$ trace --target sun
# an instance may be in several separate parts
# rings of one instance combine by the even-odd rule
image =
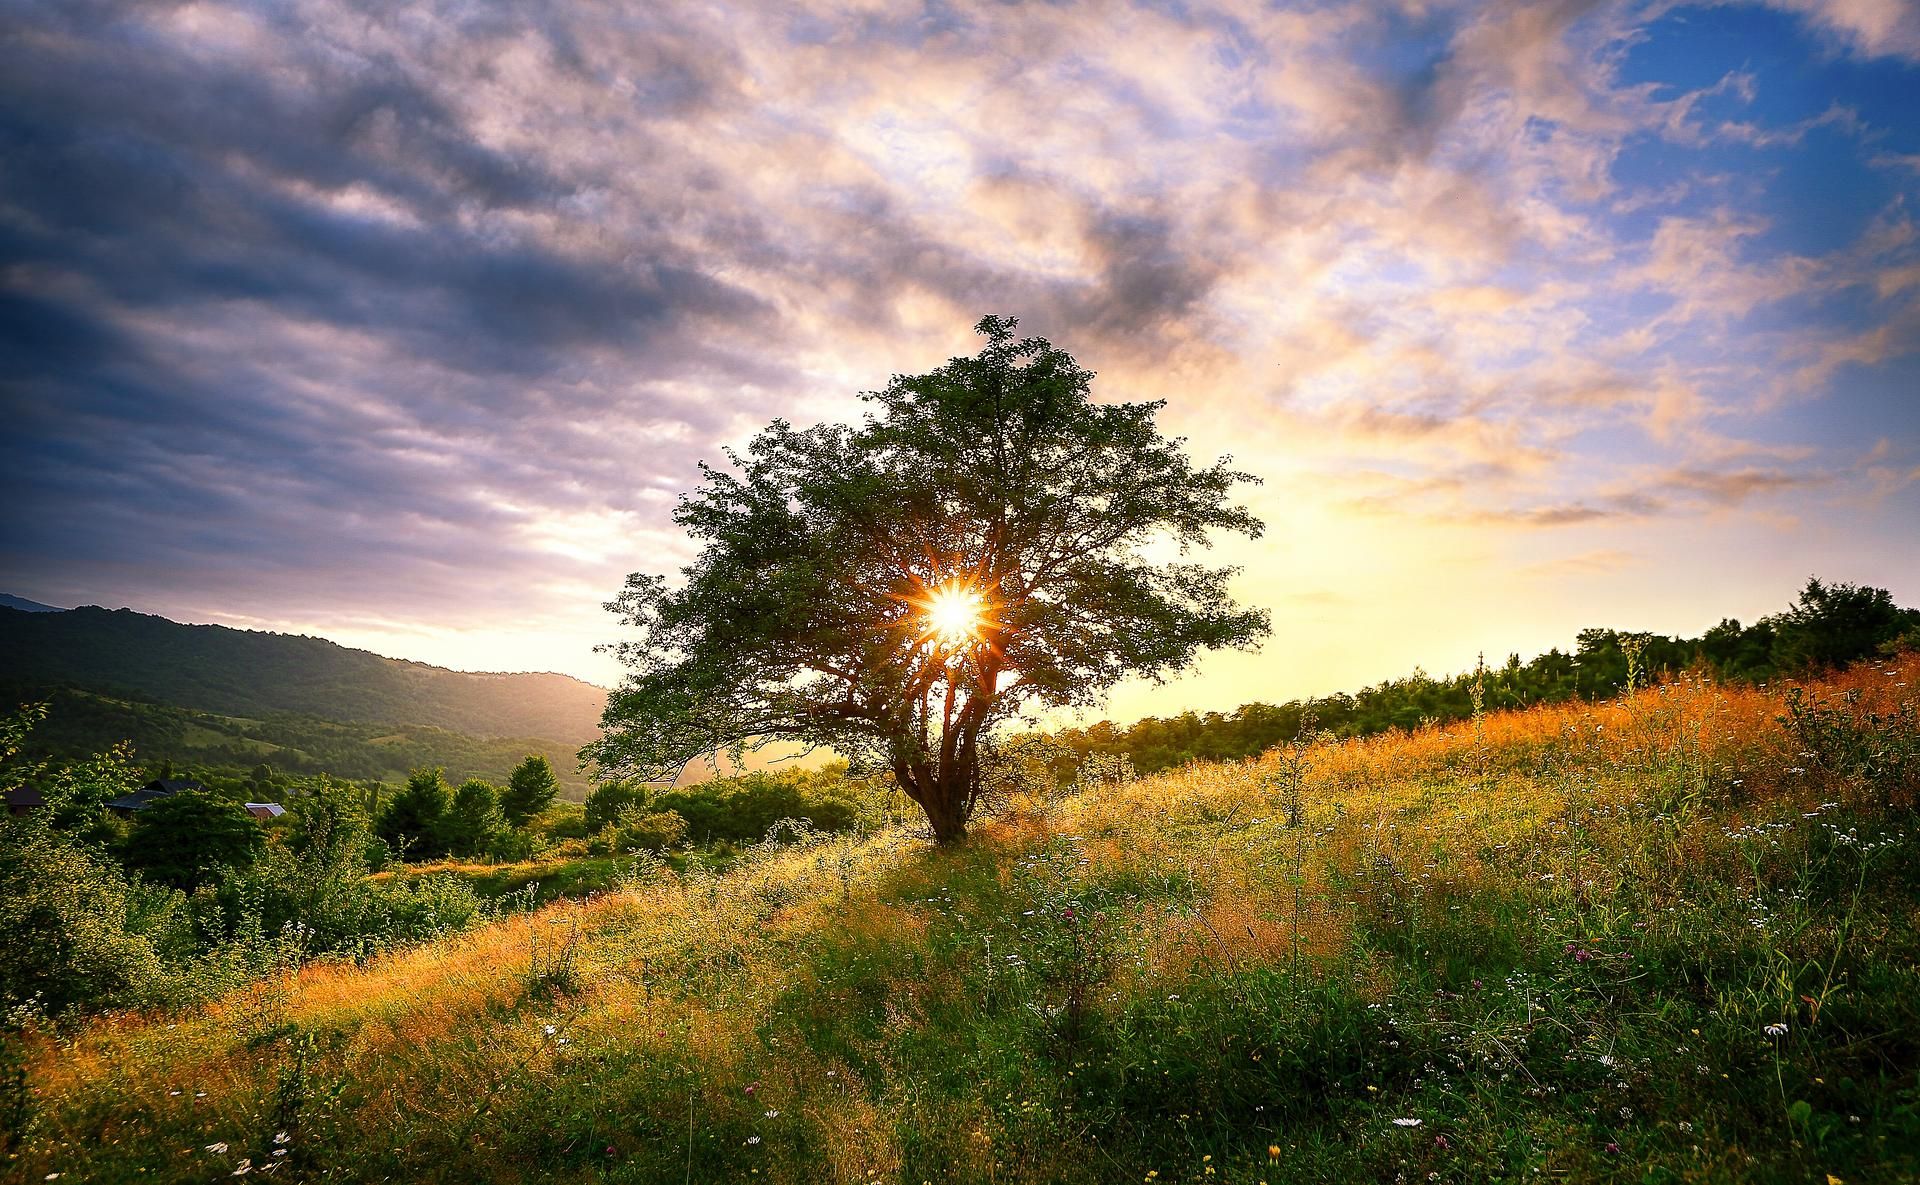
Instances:
[[[948,647],[962,645],[977,638],[983,623],[983,600],[978,592],[955,583],[950,583],[932,592],[925,604],[924,613],[930,635]]]

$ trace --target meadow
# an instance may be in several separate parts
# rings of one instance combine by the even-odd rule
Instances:
[[[364,960],[314,959],[199,1007],[101,1016],[64,1031],[28,1023],[0,1070],[11,1180],[200,1182],[263,1174],[286,1180],[394,1181],[1143,1182],[1703,1181],[1896,1182],[1920,1177],[1920,690],[1911,653],[1809,684],[1752,689],[1688,678],[1597,704],[1571,702],[1362,739],[1311,738],[1253,759],[1014,798],[962,846],[936,849],[907,828],[794,837],[748,850],[724,872],[635,859],[606,892],[504,916],[461,934]]]

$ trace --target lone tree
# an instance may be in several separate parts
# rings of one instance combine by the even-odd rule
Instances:
[[[522,827],[552,804],[558,792],[558,783],[549,761],[544,755],[530,754],[510,773],[508,786],[499,804],[513,827]]]
[[[1089,395],[1093,375],[1043,338],[1015,339],[1013,318],[986,317],[975,328],[988,339],[976,357],[955,358],[927,375],[894,377],[884,390],[862,395],[873,408],[858,426],[828,424],[801,431],[777,419],[724,471],[702,464],[703,484],[680,500],[675,519],[705,550],[673,586],[660,576],[634,574],[609,606],[638,636],[610,647],[630,670],[603,715],[604,736],[585,751],[612,775],[669,779],[698,757],[777,743],[832,747],[859,766],[889,769],[943,843],[961,840],[981,790],[982,743],[996,725],[1027,710],[1091,704],[1125,676],[1160,678],[1190,663],[1201,648],[1250,647],[1269,627],[1264,611],[1239,609],[1226,590],[1233,569],[1148,559],[1150,547],[1204,548],[1215,529],[1258,537],[1262,523],[1228,498],[1236,483],[1257,480],[1229,467],[1230,457],[1199,469],[1153,423],[1162,403],[1096,404]]]
[[[396,855],[418,859],[446,854],[444,838],[447,816],[452,806],[453,792],[446,781],[442,767],[423,767],[413,771],[406,785],[392,799],[376,823],[376,834]]]

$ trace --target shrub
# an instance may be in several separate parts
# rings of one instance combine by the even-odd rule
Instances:
[[[775,823],[788,818],[802,820],[818,831],[847,831],[855,826],[859,807],[843,778],[833,771],[784,770],[777,773],[757,771],[655,795],[647,804],[653,810],[677,812],[687,820],[691,842],[703,845],[725,840],[748,845],[760,842]]]
[[[106,750],[66,761],[44,761],[33,756],[31,738],[47,718],[48,704],[25,704],[0,717],[0,789],[30,785],[42,792],[53,827],[96,843],[107,843],[120,837],[116,819],[103,809],[106,802],[136,790],[144,779],[132,762],[132,747],[123,741]]]
[[[1812,762],[1846,780],[1886,791],[1912,788],[1920,783],[1920,716],[1913,701],[1904,701],[1883,714],[1861,708],[1858,692],[1849,692],[1838,702],[1808,693],[1805,688],[1793,687],[1786,694],[1786,714],[1780,717]]]
[[[159,800],[138,814],[123,847],[128,862],[153,881],[131,875],[100,846],[60,828],[64,816],[51,810],[21,819],[0,818],[0,1014],[43,1014],[57,1021],[103,1009],[182,1005],[224,991],[302,955],[337,952],[361,955],[464,927],[480,916],[480,903],[468,881],[453,875],[373,881],[367,877],[369,851],[385,848],[371,837],[360,791],[322,781],[296,801],[284,842],[271,843],[240,805],[211,794],[190,791]],[[110,754],[58,770],[65,783],[79,786],[73,802],[99,797],[85,780],[118,759]]]
[[[530,822],[527,829],[532,833],[556,843],[570,840],[585,839],[589,833],[586,824],[584,804],[569,802],[560,802],[549,807]]]
[[[1052,737],[1038,734],[1025,734],[1005,740],[990,740],[983,745],[979,806],[982,811],[992,813],[1018,806],[1043,809],[1057,798],[1072,768],[1074,753]]]
[[[645,786],[623,781],[609,781],[596,787],[587,797],[584,810],[585,826],[588,834],[595,834],[613,822],[622,811],[629,807],[644,805],[646,801]]]
[[[556,862],[577,860],[588,855],[590,841],[582,836],[563,839],[541,849],[540,854],[543,858]]]
[[[123,845],[123,863],[155,882],[189,890],[216,877],[223,869],[249,866],[266,847],[265,833],[256,820],[239,804],[201,791],[186,791],[153,801],[138,813]]]
[[[615,847],[620,851],[643,850],[657,853],[682,842],[690,831],[688,821],[675,810],[649,811],[637,806],[630,806],[621,812],[615,823]]]
[[[0,1008],[29,1005],[58,1020],[79,1011],[156,1003],[168,995],[167,955],[185,952],[188,938],[177,892],[133,881],[95,849],[76,842],[33,821],[0,822]]]
[[[545,849],[545,842],[541,836],[527,830],[508,827],[498,831],[484,854],[492,860],[507,863],[517,863],[531,860]]]
[[[312,848],[301,854],[278,844],[253,867],[235,871],[196,893],[190,903],[196,934],[204,949],[236,945],[258,947],[280,944],[293,956],[339,953],[365,956],[398,944],[418,941],[471,924],[480,911],[479,901],[468,881],[452,874],[377,880],[366,877],[359,853],[350,847]]]
[[[339,849],[355,851],[370,865],[370,847],[375,842],[366,804],[366,794],[361,789],[340,784],[322,776],[290,804],[288,813],[292,821],[285,841],[297,855],[316,847],[330,852]]]

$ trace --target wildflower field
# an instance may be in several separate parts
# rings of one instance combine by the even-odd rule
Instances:
[[[8,1178],[21,1181],[213,1181],[262,1174],[283,1180],[931,1182],[1910,1181],[1920,1177],[1920,691],[1911,654],[1810,685],[1760,690],[1683,681],[1611,701],[1485,715],[1442,729],[1292,747],[1243,764],[1204,765],[1055,798],[1019,800],[951,851],[899,829],[766,844],[720,874],[643,864],[610,892],[525,913],[370,962],[310,962],[190,1012],[100,1017],[71,1032],[32,1031],[0,1067]]]

